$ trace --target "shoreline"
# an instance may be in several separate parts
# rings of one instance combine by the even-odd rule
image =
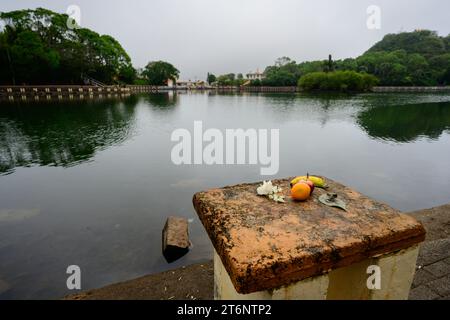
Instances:
[[[212,259],[204,263],[195,264],[159,273],[147,275],[134,279],[108,285],[103,287],[69,295],[62,299],[68,300],[126,300],[130,299],[145,300],[204,300],[213,299],[214,273]],[[435,299],[450,299],[450,203],[442,206],[407,213],[423,223],[427,232],[426,239],[421,248],[417,265],[417,269],[410,295],[410,299],[430,300]]]
[[[107,85],[103,86],[87,85],[52,85],[0,85],[0,100],[31,99],[46,99],[68,97],[89,96],[105,96],[117,94],[122,94],[143,93],[147,92],[151,93],[175,91],[206,91],[229,92],[282,93],[296,93],[305,92],[296,86],[274,87],[262,86],[229,86],[215,87],[205,86],[199,87],[177,86],[131,85]],[[450,92],[450,86],[439,86],[419,87],[415,86],[407,87],[402,87],[394,86],[390,87],[384,86],[378,86],[370,89],[368,92],[377,93],[437,93]]]

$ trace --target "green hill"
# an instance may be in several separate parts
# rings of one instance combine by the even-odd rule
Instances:
[[[330,62],[328,60],[310,61],[298,63],[286,57],[281,58],[276,61],[275,65],[267,67],[265,71],[266,77],[263,81],[262,85],[276,86],[296,84],[301,77],[312,72],[347,71],[354,71],[372,74],[379,79],[379,85],[386,86],[425,86],[450,85],[450,35],[446,37],[439,36],[436,32],[427,30],[418,30],[411,32],[404,32],[397,34],[389,34],[363,54],[356,58],[351,58]]]
[[[436,32],[428,30],[418,30],[413,32],[404,32],[397,34],[389,34],[367,51],[367,53],[380,52],[391,52],[399,50],[403,50],[409,54],[419,54],[427,58],[429,58],[445,54],[450,52],[450,35],[445,38],[439,36]]]
[[[365,53],[356,59],[357,64],[360,70],[370,73],[378,77],[382,85],[410,85],[429,86],[450,84],[450,36],[445,37],[441,37],[435,32],[427,30],[419,30],[412,32],[405,32],[397,34],[388,34]]]

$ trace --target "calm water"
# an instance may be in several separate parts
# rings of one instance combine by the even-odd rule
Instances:
[[[271,94],[264,95],[172,94],[167,93],[131,97],[119,100],[37,103],[0,103],[0,299],[21,298],[56,298],[71,293],[66,288],[66,267],[73,264],[80,265],[82,272],[82,288],[87,289],[191,263],[207,260],[212,256],[209,241],[193,209],[191,201],[193,193],[208,188],[264,179],[259,174],[260,165],[228,166],[174,166],[170,159],[172,131],[177,128],[192,129],[194,120],[202,120],[204,128],[276,128],[280,129],[280,169],[276,178],[311,172],[330,177],[401,210],[414,210],[439,205],[450,202],[450,95],[370,94],[351,96],[310,96]],[[192,220],[190,227],[191,239],[194,245],[190,253],[175,263],[167,264],[161,254],[161,229],[168,215],[184,216]]]

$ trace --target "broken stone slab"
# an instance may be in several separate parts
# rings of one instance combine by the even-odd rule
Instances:
[[[0,294],[4,293],[5,292],[11,288],[9,284],[5,281],[0,278]]]
[[[325,190],[317,188],[310,199],[304,202],[291,201],[289,193],[289,183],[292,178],[271,181],[281,188],[287,202],[279,203],[257,195],[256,190],[260,183],[249,183],[215,189],[195,194],[193,200],[194,207],[210,238],[216,252],[215,275],[216,298],[230,299],[276,297],[305,298],[301,293],[308,288],[308,298],[345,299],[356,298],[344,293],[359,290],[361,299],[407,299],[414,273],[419,245],[425,239],[425,231],[422,225],[413,218],[328,178],[329,189]],[[366,285],[368,265],[377,265],[381,268],[382,290],[368,292]],[[323,205],[318,198],[326,192],[334,192],[347,203],[347,211]]]
[[[189,239],[188,226],[188,220],[181,217],[177,217],[171,216],[167,218],[162,234],[162,247],[163,255],[168,263],[172,262],[180,258],[186,254],[189,250],[190,243]]]

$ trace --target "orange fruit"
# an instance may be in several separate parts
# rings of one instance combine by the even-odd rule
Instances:
[[[310,197],[311,193],[311,187],[305,182],[300,182],[296,184],[291,188],[291,197],[295,200],[300,201],[304,201],[308,199]]]

